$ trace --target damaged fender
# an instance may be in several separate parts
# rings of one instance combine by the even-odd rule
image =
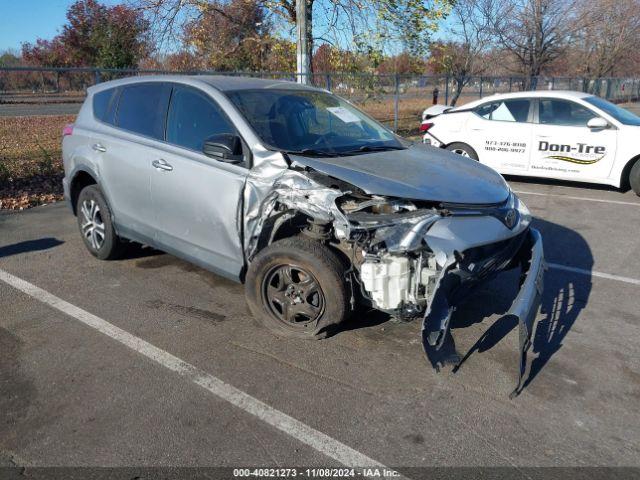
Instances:
[[[336,198],[343,196],[344,192],[320,185],[299,171],[290,169],[281,154],[276,153],[262,161],[258,166],[253,168],[247,178],[243,194],[244,213],[243,238],[245,258],[249,260],[255,255],[261,233],[266,221],[274,215],[274,209],[278,204],[283,205],[292,210],[300,212],[314,219],[328,223],[332,222],[335,234],[338,239],[347,239],[350,231],[349,222],[338,208],[335,202]]]

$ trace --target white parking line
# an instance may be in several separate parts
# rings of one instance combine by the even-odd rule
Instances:
[[[556,197],[575,200],[597,202],[602,203],[606,203],[626,205],[630,205],[640,207],[640,202],[632,202],[612,200],[598,199],[591,198],[587,197],[580,197],[558,194],[545,193],[525,191],[513,190],[515,193],[520,194],[541,196],[545,196]]]
[[[215,395],[329,457],[348,467],[375,467],[381,469],[387,467],[329,436],[266,404],[233,386],[163,350],[76,306],[71,304],[32,284],[5,271],[0,269],[0,280],[21,291],[35,299],[50,306],[119,342],[137,352],[184,377]]]
[[[627,277],[614,275],[600,272],[587,270],[553,263],[548,263],[548,266],[551,268],[557,269],[589,276],[599,277],[608,279],[627,283],[640,286],[640,280]]]

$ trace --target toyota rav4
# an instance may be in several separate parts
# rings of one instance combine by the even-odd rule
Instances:
[[[361,303],[403,319],[422,318],[422,342],[433,367],[458,360],[449,351],[451,313],[472,287],[511,267],[522,269],[520,290],[510,311],[520,323],[521,383],[525,357],[542,292],[543,253],[540,234],[530,226],[531,214],[498,173],[472,159],[402,139],[346,101],[324,90],[287,82],[220,76],[166,76],[130,78],[92,86],[74,124],[66,126],[63,133],[64,189],[89,253],[102,260],[119,257],[128,241],[139,242],[170,253],[216,273],[245,284],[247,301],[254,316],[276,335],[319,339],[334,331]]]

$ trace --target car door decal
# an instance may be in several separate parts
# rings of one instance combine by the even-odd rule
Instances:
[[[577,156],[561,155],[547,155],[543,158],[555,160],[559,160],[582,165],[589,165],[597,163],[606,156],[606,146],[590,145],[583,143],[577,143],[576,145],[566,144],[557,144],[546,141],[538,141],[538,152],[555,152],[575,154]]]

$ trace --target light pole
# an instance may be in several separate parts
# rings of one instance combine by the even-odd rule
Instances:
[[[311,83],[310,73],[310,59],[308,55],[308,31],[307,0],[296,0],[296,21],[297,43],[297,69],[298,75],[297,77],[298,83],[307,84]]]

